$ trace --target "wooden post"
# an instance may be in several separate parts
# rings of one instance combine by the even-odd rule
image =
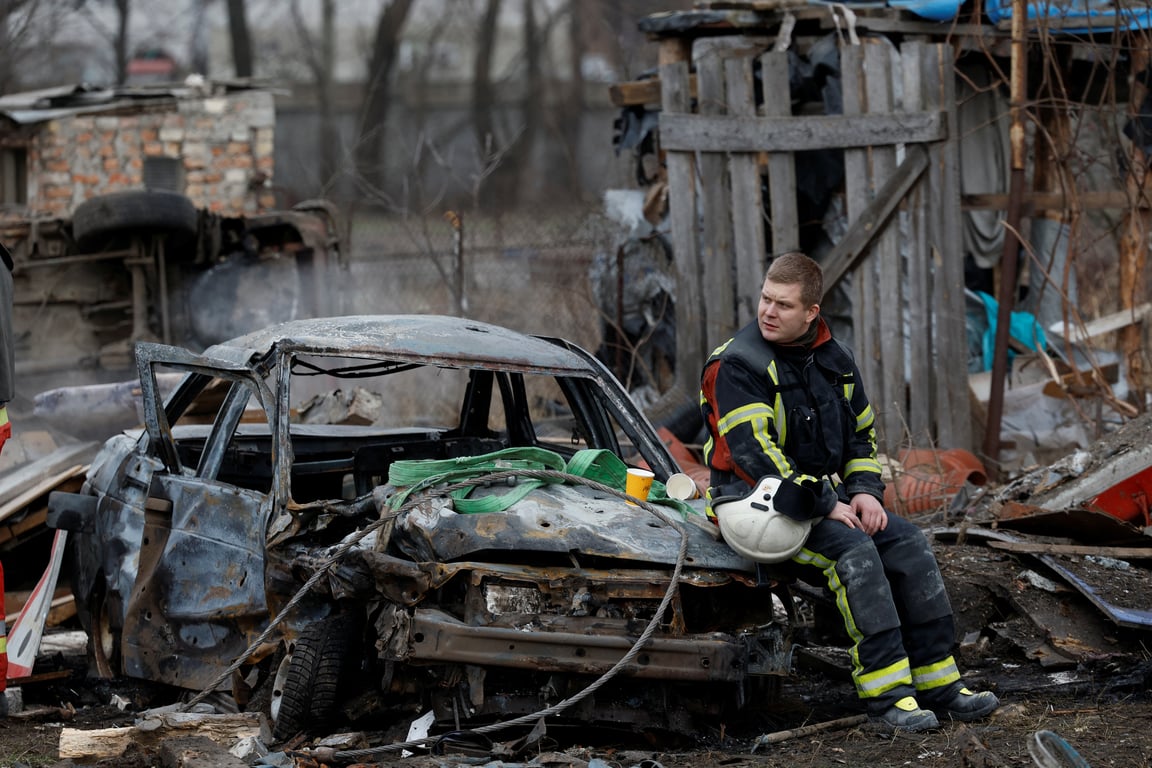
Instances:
[[[874,288],[871,259],[865,256],[857,267],[850,272],[852,302],[853,332],[853,347],[866,391],[880,387],[879,368],[874,351],[873,317],[866,309],[866,287]],[[855,221],[867,207],[870,200],[868,150],[862,148],[844,150],[846,210],[849,222]],[[866,85],[863,79],[864,67],[864,54],[861,45],[846,45],[841,48],[841,69],[843,81],[843,107],[845,116],[863,114],[866,110]]]
[[[1026,15],[1026,0],[1013,0],[1010,93],[1011,124],[1010,128],[1011,162],[1008,211],[1001,264],[998,313],[984,449],[989,477],[999,479],[1000,430],[1002,422],[1004,381],[1007,373],[1007,351],[1010,329],[1010,321],[1016,290],[1018,252],[1021,244],[1018,236],[1025,179],[1025,149],[1024,102],[1027,95],[1027,47],[1025,35]]]
[[[968,356],[966,337],[959,162],[959,134],[955,100],[955,78],[952,47],[946,44],[934,44],[926,47],[921,70],[925,110],[938,110],[946,116],[947,140],[930,146],[929,152],[932,161],[929,165],[927,215],[931,231],[930,238],[932,273],[933,412],[936,416],[936,438],[940,447],[974,448],[971,418],[971,405],[966,365]]]
[[[1121,308],[1130,311],[1143,299],[1143,277],[1147,262],[1149,222],[1149,212],[1140,205],[1148,199],[1149,191],[1148,157],[1143,147],[1132,141],[1126,183],[1130,205],[1125,214],[1120,243],[1119,277]],[[1134,324],[1120,331],[1120,344],[1126,363],[1129,400],[1142,413],[1145,409],[1146,392],[1142,343],[1142,324]],[[1148,36],[1144,30],[1131,33],[1131,61],[1129,79],[1129,115],[1131,119],[1141,120],[1140,109],[1149,87],[1140,80],[1148,69],[1150,57]]]
[[[702,273],[699,254],[694,155],[689,152],[668,152],[666,159],[670,228],[677,278],[677,297],[676,308],[677,340],[676,389],[692,400],[699,387],[700,371],[708,354],[704,337]],[[662,114],[690,112],[689,60],[691,55],[691,41],[676,38],[663,40],[659,49],[659,65],[661,85]]]
[[[766,249],[761,178],[757,153],[732,153],[729,159],[734,250],[735,300],[735,326],[739,328],[755,319],[758,297],[763,278]],[[725,60],[725,76],[728,113],[732,115],[756,116],[754,101],[752,55],[738,55]],[[725,339],[713,339],[713,343],[719,344]]]
[[[876,413],[880,442],[886,452],[893,452],[903,439],[906,405],[904,351],[905,324],[904,317],[904,273],[900,249],[899,215],[893,217],[876,239],[873,250],[875,267],[872,285],[866,292],[866,305],[875,331],[874,348],[879,356],[877,368],[880,378],[866,381],[865,386],[870,388],[873,408]],[[892,48],[886,39],[870,39],[864,48],[868,112],[887,114],[893,112]],[[871,149],[871,178],[872,196],[893,175],[896,165],[895,146],[878,146]]]
[[[932,433],[931,417],[934,398],[932,352],[932,318],[930,296],[932,258],[925,207],[928,199],[924,182],[919,182],[907,195],[907,212],[909,223],[907,274],[908,327],[909,331],[908,363],[909,377],[907,384],[909,393],[907,416],[910,446],[931,445]],[[923,43],[914,42],[901,45],[904,107],[905,111],[921,111],[924,107],[922,68],[926,51]]]
[[[710,348],[729,339],[736,327],[736,305],[733,264],[732,212],[727,157],[721,152],[701,152],[698,158],[703,233],[700,261],[703,272],[704,300],[697,309],[704,314],[704,340]],[[715,45],[696,52],[698,112],[706,117],[726,114],[726,92],[722,49]]]
[[[770,152],[767,159],[769,190],[771,252],[780,253],[799,248],[799,228],[796,197],[796,179],[794,154],[786,152]],[[764,95],[762,110],[765,117],[786,117],[791,115],[791,98],[787,50],[769,52],[760,57],[762,87]]]

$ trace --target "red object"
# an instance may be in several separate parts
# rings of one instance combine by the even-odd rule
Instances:
[[[1115,484],[1092,499],[1088,505],[1115,517],[1132,523],[1140,527],[1152,526],[1152,517],[1149,512],[1152,499],[1152,466]]]
[[[972,453],[959,449],[940,450],[928,449],[906,449],[900,453],[899,458],[903,470],[894,480],[886,485],[884,503],[887,509],[902,516],[914,515],[941,507],[949,502],[967,481],[980,486],[988,482],[984,466]]]
[[[8,670],[7,638],[6,633],[6,616],[3,603],[4,585],[3,565],[0,562],[0,693],[4,692],[7,686]],[[3,440],[0,438],[0,447],[2,447]]]
[[[0,426],[0,452],[1,454],[5,443],[11,436],[11,423],[5,423]]]

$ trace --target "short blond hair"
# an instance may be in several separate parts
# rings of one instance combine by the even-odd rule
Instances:
[[[765,279],[776,283],[802,286],[800,297],[806,307],[819,304],[823,296],[823,272],[821,266],[807,255],[799,251],[790,251],[774,257],[765,274]]]

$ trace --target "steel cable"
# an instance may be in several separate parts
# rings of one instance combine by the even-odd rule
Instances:
[[[582,701],[608,682],[633,661],[654,633],[676,593],[687,553],[688,536],[681,523],[668,516],[665,511],[647,501],[636,499],[615,488],[584,477],[554,470],[519,469],[484,473],[482,477],[424,490],[408,499],[399,509],[378,519],[338,545],[259,636],[214,682],[177,709],[186,711],[209,695],[242,666],[267,639],[290,612],[333,566],[367,536],[421,503],[433,498],[446,496],[455,491],[485,483],[512,481],[518,478],[531,478],[583,485],[634,503],[676,530],[680,537],[678,555],[669,585],[658,608],[644,630],[633,645],[615,665],[577,694],[537,712],[475,728],[472,733],[485,734],[535,722],[561,712]],[[350,762],[390,752],[424,748],[431,739],[421,739],[360,750],[336,751],[329,748],[306,751],[327,762]]]

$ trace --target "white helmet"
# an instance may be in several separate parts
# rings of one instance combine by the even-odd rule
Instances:
[[[713,506],[724,541],[738,554],[755,562],[766,563],[779,563],[790,559],[801,549],[812,527],[820,518],[808,520],[795,520],[777,510],[774,501],[782,483],[780,477],[764,476],[748,495],[717,500]]]

